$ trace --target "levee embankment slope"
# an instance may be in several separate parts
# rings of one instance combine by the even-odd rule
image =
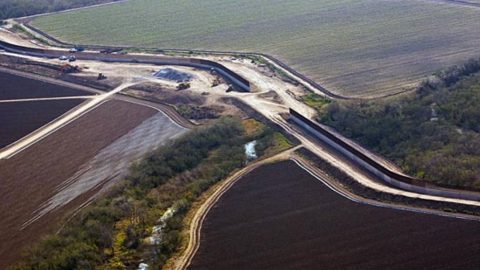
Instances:
[[[371,154],[366,150],[348,143],[346,139],[339,135],[334,133],[323,126],[303,116],[294,110],[290,108],[290,119],[320,142],[326,145],[354,163],[358,167],[367,172],[386,185],[392,187],[421,194],[474,201],[480,201],[480,193],[473,191],[447,188],[435,185],[425,180],[415,178],[404,174],[400,171],[391,170],[388,166],[371,157]]]

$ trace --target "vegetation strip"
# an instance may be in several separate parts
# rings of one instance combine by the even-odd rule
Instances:
[[[435,184],[456,188],[476,190],[480,190],[480,169],[478,165],[480,161],[480,58],[438,73],[422,83],[415,93],[402,99],[384,100],[368,102],[339,102],[335,101],[325,106],[323,111],[317,117],[319,122],[332,127],[342,134],[379,153],[394,161],[407,173]]]
[[[52,268],[65,267],[71,269],[80,268],[132,268],[143,262],[153,267],[160,267],[172,253],[176,251],[181,241],[179,234],[183,218],[193,202],[212,185],[239,168],[245,166],[246,159],[243,146],[247,141],[257,140],[256,150],[259,156],[285,150],[283,145],[279,145],[276,133],[262,124],[254,129],[246,129],[238,119],[222,118],[211,126],[199,129],[147,156],[144,160],[132,167],[130,175],[119,185],[115,187],[103,198],[86,207],[70,221],[58,235],[50,236],[35,248],[30,250],[22,263],[18,264],[15,269],[29,269],[36,265]]]
[[[6,269],[8,265],[17,260],[22,249],[39,240],[45,234],[56,230],[61,222],[61,218],[67,214],[99,191],[88,192],[66,206],[54,211],[21,231],[21,226],[35,215],[35,211],[59,191],[59,187],[64,185],[66,180],[74,175],[87,163],[106,147],[110,145],[149,118],[157,113],[157,111],[146,107],[125,102],[112,100],[105,103],[51,134],[35,144],[9,159],[0,160],[1,201],[0,206],[0,243],[0,252],[2,258],[0,262],[0,269]],[[99,178],[95,180],[103,181],[105,179]],[[73,192],[69,195],[77,194]]]
[[[197,251],[200,246],[201,231],[203,223],[210,210],[211,210],[221,197],[225,193],[239,180],[247,174],[263,165],[274,162],[287,159],[290,152],[294,150],[293,148],[292,150],[288,150],[288,153],[281,153],[275,156],[255,162],[244,168],[222,182],[221,184],[196,211],[194,216],[190,224],[188,246],[181,256],[181,257],[175,260],[173,268],[179,270],[186,270],[190,264]]]
[[[291,120],[326,145],[354,163],[358,167],[368,172],[387,185],[399,189],[421,194],[444,197],[476,201],[480,199],[480,194],[463,190],[457,190],[444,188],[430,184],[428,181],[422,180],[393,171],[385,167],[385,165],[378,162],[363,151],[353,146],[331,132],[291,109]]]

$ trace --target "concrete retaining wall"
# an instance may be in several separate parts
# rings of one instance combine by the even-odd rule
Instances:
[[[319,125],[308,119],[292,109],[290,109],[290,119],[298,125],[321,141],[329,146],[339,153],[355,163],[359,168],[364,169],[389,185],[403,190],[423,194],[461,199],[480,201],[480,193],[442,188],[428,183],[426,181],[399,174],[388,169],[354,147],[336,136],[332,133]]]

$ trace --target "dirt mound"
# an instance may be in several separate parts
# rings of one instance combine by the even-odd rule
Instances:
[[[170,68],[164,68],[153,74],[156,77],[162,79],[179,82],[187,82],[191,80],[194,76],[193,75]]]

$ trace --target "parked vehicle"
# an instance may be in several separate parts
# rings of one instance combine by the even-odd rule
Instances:
[[[76,61],[76,57],[72,55],[68,57],[68,61],[71,62],[72,62]]]

